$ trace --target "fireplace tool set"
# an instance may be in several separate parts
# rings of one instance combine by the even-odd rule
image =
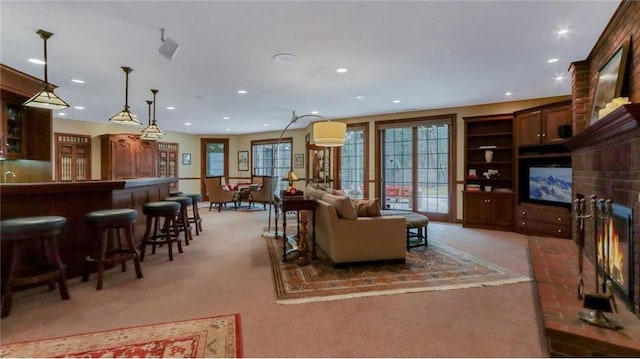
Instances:
[[[621,322],[615,318],[607,316],[603,312],[618,312],[609,275],[611,271],[609,258],[609,233],[607,224],[611,217],[611,200],[596,199],[595,195],[590,195],[588,214],[586,207],[587,203],[583,195],[578,195],[574,203],[574,211],[577,222],[577,241],[579,251],[578,266],[579,272],[578,299],[583,300],[583,307],[589,310],[578,312],[578,317],[589,324],[614,330],[623,328]],[[594,261],[595,271],[595,293],[584,293],[583,268],[585,237],[585,219],[593,220],[595,257]],[[599,247],[602,246],[602,260],[603,284],[599,283],[598,267]],[[601,239],[601,244],[597,243],[599,234]]]

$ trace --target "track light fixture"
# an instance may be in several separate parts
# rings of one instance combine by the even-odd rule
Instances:
[[[165,40],[164,33],[165,29],[161,29],[161,39],[162,43],[159,49],[159,53],[164,57],[171,61],[174,58],[180,47],[178,43],[172,39],[167,37]]]
[[[54,93],[54,86],[48,82],[48,70],[47,47],[47,40],[54,34],[45,30],[39,29],[36,33],[40,35],[44,42],[44,84],[43,89],[24,103],[23,106],[55,110],[62,110],[70,106]]]
[[[119,124],[132,125],[142,125],[129,110],[128,101],[128,79],[129,73],[133,71],[133,68],[123,66],[122,69],[125,73],[126,80],[125,83],[125,101],[124,110],[111,117],[108,121]]]

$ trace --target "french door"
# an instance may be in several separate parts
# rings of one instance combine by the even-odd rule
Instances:
[[[224,178],[228,179],[229,173],[228,169],[229,167],[229,139],[207,138],[201,138],[201,173],[204,173],[203,177],[210,176],[224,176]],[[204,183],[204,178],[201,178],[201,194],[202,192],[205,201],[209,200]]]
[[[378,145],[380,149],[378,168],[378,191],[383,209],[409,210],[427,215],[430,219],[440,221],[454,221],[455,187],[454,159],[455,155],[455,115],[440,116],[403,121],[385,122],[376,123],[378,135]]]
[[[338,179],[336,188],[344,191],[350,198],[357,199],[368,197],[369,191],[368,181],[369,143],[368,138],[369,134],[368,127],[368,123],[359,123],[355,124],[348,124],[347,129],[345,142],[342,147],[336,147],[336,155],[339,160],[337,162],[336,172],[338,175]]]

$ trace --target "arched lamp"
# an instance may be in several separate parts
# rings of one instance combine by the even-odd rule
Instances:
[[[313,140],[316,145],[326,147],[339,147],[344,145],[346,134],[346,124],[339,122],[333,122],[320,115],[312,114],[297,116],[293,110],[291,120],[281,133],[276,144],[272,149],[272,161],[271,165],[272,187],[270,193],[270,202],[267,231],[261,235],[266,238],[275,238],[275,233],[271,231],[271,216],[273,200],[273,195],[276,189],[275,172],[276,149],[280,142],[284,134],[289,127],[300,119],[307,117],[317,117],[323,120],[314,123],[312,128],[313,130]],[[273,224],[277,227],[277,222]]]

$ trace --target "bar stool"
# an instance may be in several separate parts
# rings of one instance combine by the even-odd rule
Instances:
[[[150,202],[143,205],[143,212],[147,218],[145,232],[140,247],[140,262],[144,261],[146,245],[152,245],[152,254],[155,254],[156,245],[168,244],[169,261],[173,261],[173,243],[177,241],[177,245],[179,253],[183,253],[181,241],[179,238],[179,230],[177,226],[177,216],[180,212],[181,204],[177,202],[169,201],[162,201],[158,202]],[[160,218],[164,218],[164,222],[158,234],[158,229],[160,225]],[[153,226],[153,234],[150,233]]]
[[[185,193],[180,196],[190,197],[192,200],[192,207],[193,217],[189,217],[189,223],[194,223],[197,237],[199,234],[202,230],[202,220],[199,214],[198,206],[198,202],[202,201],[202,195],[198,193]]]
[[[184,231],[184,235],[185,243],[188,247],[189,241],[193,239],[188,214],[188,208],[192,205],[193,201],[190,197],[182,196],[165,197],[162,201],[171,201],[180,203],[180,212],[177,217],[177,225],[180,230]]]
[[[171,197],[180,196],[184,193],[181,191],[170,191],[169,193]]]
[[[85,221],[95,236],[93,245],[98,245],[98,250],[86,257],[85,268],[82,279],[83,282],[88,281],[90,274],[90,266],[96,262],[98,277],[96,290],[101,290],[103,286],[104,268],[106,264],[115,264],[120,263],[123,272],[126,272],[126,261],[133,260],[137,277],[138,279],[143,277],[140,265],[139,257],[133,240],[132,227],[135,223],[137,218],[137,212],[132,209],[112,209],[108,210],[99,210],[88,213],[85,217]],[[117,249],[112,245],[110,249],[108,244],[111,244],[114,234],[117,239]],[[121,235],[121,230],[125,231],[126,247],[123,247]]]
[[[67,222],[66,218],[61,216],[33,216],[4,220],[0,222],[0,231],[2,244],[10,247],[11,261],[3,294],[1,317],[7,317],[10,313],[14,286],[47,282],[51,290],[55,289],[54,280],[58,281],[61,299],[66,300],[70,299],[67,285],[64,265],[61,261],[58,250],[58,238],[61,234]],[[40,248],[46,264],[35,271],[22,272],[19,268],[23,254],[30,254],[25,252],[25,245],[35,241],[40,241]]]

